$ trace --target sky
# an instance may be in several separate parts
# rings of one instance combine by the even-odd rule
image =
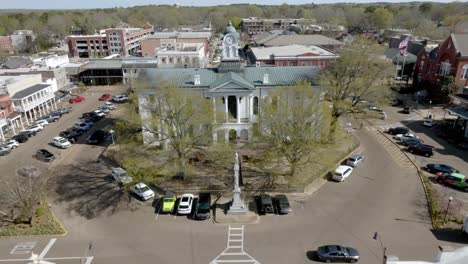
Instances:
[[[407,2],[409,1],[391,0],[349,0],[345,1],[329,0],[248,0],[0,0],[0,9],[81,9],[122,7],[126,7],[151,4],[155,5],[162,4],[173,4],[178,3],[183,6],[203,6],[226,5],[236,3],[246,3],[272,5],[279,5],[286,2],[291,5],[298,4],[314,3],[319,4],[341,2],[366,3],[371,2]],[[440,0],[436,2],[452,2],[445,0]]]

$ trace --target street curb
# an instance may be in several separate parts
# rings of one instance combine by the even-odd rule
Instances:
[[[432,209],[430,205],[430,201],[429,194],[427,187],[423,178],[423,175],[420,168],[419,167],[408,155],[405,151],[402,151],[401,147],[392,140],[383,132],[379,130],[376,130],[396,146],[400,149],[400,150],[407,158],[413,165],[415,167],[420,180],[425,194],[427,204],[429,215],[431,219],[431,224],[434,229],[436,229],[435,219],[434,218],[432,213]]]

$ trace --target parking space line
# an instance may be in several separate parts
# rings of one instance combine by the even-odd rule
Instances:
[[[51,239],[47,245],[43,250],[39,256],[37,257],[40,259],[42,259],[47,253],[51,248],[53,246],[57,239],[53,238],[55,239]]]

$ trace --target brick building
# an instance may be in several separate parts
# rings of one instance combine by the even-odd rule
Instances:
[[[182,47],[186,44],[203,44],[205,49],[204,53],[207,54],[209,50],[209,43],[212,36],[212,32],[179,32],[176,31],[172,32],[155,32],[154,34],[149,36],[141,42],[141,52],[144,57],[152,57],[156,56],[158,49],[163,48],[168,48],[173,49]]]
[[[251,17],[249,18],[243,18],[241,22],[242,32],[251,35],[255,35],[274,30],[289,30],[292,25],[300,26],[306,23],[306,19],[293,19],[289,18],[281,19],[263,19],[255,17]]]
[[[69,53],[71,57],[89,58],[98,57],[102,57],[114,54],[118,54],[122,56],[137,55],[141,55],[141,41],[154,32],[154,27],[148,23],[142,28],[115,28],[100,30],[99,34],[89,35],[73,35],[66,37],[69,49]]]
[[[456,84],[460,87],[468,87],[468,34],[452,34],[439,46],[431,50],[423,49],[418,54],[414,74],[414,85],[425,85],[436,86],[439,81],[441,76],[453,76]]]
[[[11,37],[9,36],[0,36],[0,50],[2,50],[6,51],[11,52],[13,51],[13,47]]]

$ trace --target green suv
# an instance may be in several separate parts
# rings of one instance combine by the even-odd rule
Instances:
[[[463,175],[459,173],[446,173],[438,172],[436,178],[437,182],[447,185],[459,188],[465,191],[466,192],[468,192],[468,179]]]

